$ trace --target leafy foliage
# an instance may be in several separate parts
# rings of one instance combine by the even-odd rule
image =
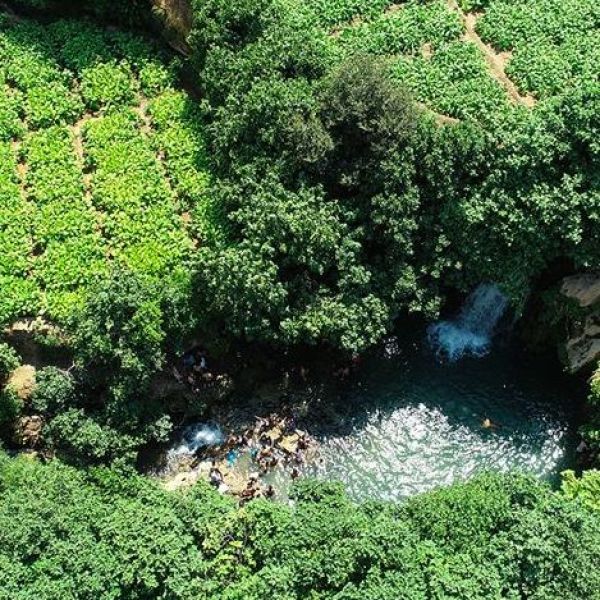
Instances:
[[[581,478],[576,478],[574,471],[567,471],[563,473],[562,491],[568,498],[580,500],[583,503],[593,509],[600,511],[600,472],[596,470],[590,470],[584,472]]]
[[[135,90],[132,84],[132,73],[127,63],[102,63],[82,70],[81,93],[88,107],[92,110],[122,106],[131,104],[134,99]]]
[[[259,599],[272,595],[283,598],[405,598],[433,597],[481,599],[493,597],[567,598],[593,597],[598,585],[598,545],[600,530],[598,515],[530,480],[519,476],[481,476],[471,482],[416,498],[406,505],[375,503],[352,505],[338,485],[303,482],[295,489],[293,506],[259,500],[240,509],[202,483],[185,493],[168,493],[152,482],[131,474],[126,478],[108,470],[76,471],[57,462],[47,466],[1,457],[0,486],[3,496],[0,512],[1,593],[8,596],[17,590],[46,598],[85,597],[172,598]]]
[[[442,0],[424,3],[413,0],[398,10],[357,26],[349,26],[340,32],[339,41],[346,52],[385,55],[393,55],[419,52],[424,44],[429,44],[433,50],[446,43],[456,40],[462,32],[463,27],[458,13],[449,9],[447,3]]]
[[[73,379],[69,374],[54,367],[46,367],[36,373],[36,385],[32,394],[31,403],[33,410],[39,413],[54,415],[64,410],[73,403],[76,392],[75,383]]]
[[[55,82],[50,84],[32,88],[28,90],[25,108],[25,112],[29,125],[33,128],[44,128],[59,123],[72,123],[83,113],[83,105],[80,98],[72,92],[61,82]]]
[[[565,87],[586,86],[597,83],[598,31],[600,24],[600,11],[597,3],[592,0],[536,0],[532,2],[496,0],[490,4],[477,27],[484,39],[503,51],[509,50],[515,53],[507,68],[507,72],[523,90],[533,92],[541,98],[561,94]]]

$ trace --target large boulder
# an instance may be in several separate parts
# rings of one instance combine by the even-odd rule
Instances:
[[[568,298],[575,300],[580,307],[591,307],[596,305],[600,305],[600,274],[587,273],[568,277],[563,279],[561,287],[561,293]]]
[[[23,365],[18,367],[11,373],[7,382],[7,387],[14,391],[19,398],[21,400],[25,403],[30,399],[36,384],[36,369],[31,365]]]
[[[44,423],[43,417],[37,415],[20,417],[17,422],[13,434],[15,443],[21,447],[34,448],[40,445]]]

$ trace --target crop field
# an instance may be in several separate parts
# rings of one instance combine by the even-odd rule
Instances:
[[[191,100],[174,86],[176,63],[141,38],[76,22],[60,21],[43,27],[30,22],[0,17],[0,290],[0,322],[10,322],[22,316],[42,315],[61,324],[83,303],[90,286],[102,278],[114,263],[122,263],[142,276],[161,278],[185,271],[193,249],[205,236],[214,235],[206,221],[208,180],[203,147]]]
[[[395,77],[409,87],[418,100],[443,116],[487,120],[499,112],[518,106],[532,107],[537,100],[548,98],[574,88],[598,82],[600,58],[600,4],[595,0],[435,0],[426,1],[412,0],[398,4],[382,1],[341,0],[328,2],[312,0],[320,25],[329,30],[344,53],[363,52],[388,57]]]
[[[0,15],[0,315],[0,324],[38,314],[63,324],[84,301],[91,286],[105,276],[114,264],[124,264],[141,275],[158,279],[187,273],[197,245],[216,242],[221,234],[209,192],[209,176],[197,103],[176,85],[178,61],[141,37],[76,21],[60,21],[44,25]],[[311,12],[316,29],[327,34],[342,58],[358,52],[380,56],[388,61],[393,78],[410,89],[418,102],[444,123],[472,118],[484,123],[507,111],[530,111],[538,103],[551,101],[554,96],[597,85],[600,61],[600,4],[595,0],[409,0],[400,4],[382,0],[310,0],[303,6]]]

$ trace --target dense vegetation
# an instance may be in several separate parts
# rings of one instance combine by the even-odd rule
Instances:
[[[39,314],[62,329],[60,340],[74,350],[76,369],[66,376],[73,394],[57,411],[45,413],[49,439],[68,441],[76,430],[128,440],[127,449],[168,430],[167,408],[155,402],[138,402],[173,352],[197,329],[213,340],[236,338],[284,346],[326,344],[345,351],[359,351],[376,343],[408,313],[435,316],[449,288],[466,291],[480,281],[498,281],[520,310],[533,282],[559,262],[581,271],[600,264],[598,173],[598,81],[594,57],[598,7],[584,0],[567,3],[487,3],[475,29],[497,51],[512,50],[507,72],[514,71],[518,87],[539,100],[533,109],[515,101],[492,72],[480,47],[463,34],[466,26],[459,9],[439,0],[408,3],[399,8],[384,2],[301,3],[289,0],[231,3],[225,0],[201,0],[194,4],[195,27],[188,40],[194,52],[185,69],[203,98],[198,103],[179,88],[182,62],[139,36],[102,28],[81,20],[58,20],[45,24],[4,16],[0,22],[0,170],[1,324]],[[542,43],[561,44],[562,77],[525,58]],[[103,13],[102,3],[88,3],[81,8]],[[540,83],[527,83],[515,73],[528,73]],[[37,7],[58,10],[60,3],[41,3]],[[579,53],[562,52],[575,45]]]
[[[600,597],[600,514],[525,477],[485,475],[465,484],[417,497],[403,505],[372,502],[362,505],[351,504],[338,485],[305,482],[295,488],[293,505],[258,500],[242,508],[200,483],[187,493],[166,493],[151,481],[135,476],[124,478],[107,470],[77,471],[56,463],[43,467],[25,460],[0,459],[0,598],[15,600],[35,597],[47,599],[96,598],[140,599],[144,598],[237,599],[387,599],[454,598],[458,599],[523,598],[574,600]],[[565,494],[585,496],[569,486]]]
[[[150,10],[145,1],[125,3],[21,0],[12,4],[44,22],[0,13],[0,326],[37,316],[53,326],[39,344],[67,348],[73,367],[38,369],[34,393],[25,400],[6,382],[21,360],[10,346],[0,342],[0,434],[8,443],[19,417],[42,416],[41,446],[88,468],[79,471],[55,461],[47,466],[0,457],[0,598],[376,598],[600,598],[600,536],[598,474],[567,475],[560,494],[521,476],[486,476],[397,505],[373,502],[354,506],[337,486],[301,483],[291,505],[256,501],[243,508],[200,485],[185,494],[170,494],[129,470],[141,445],[166,439],[172,428],[169,403],[154,392],[153,381],[194,335],[221,348],[234,339],[279,348],[322,345],[351,354],[375,345],[410,313],[434,318],[450,291],[465,292],[484,280],[498,282],[519,314],[538,279],[600,266],[600,84],[598,80],[600,5],[592,0],[461,0],[463,11],[482,11],[473,28],[457,4],[440,0],[410,0],[400,6],[383,0],[194,0],[190,58],[180,58],[143,36],[94,24],[87,16],[130,24]],[[592,451],[600,452],[600,376],[593,376],[590,405],[598,410],[582,430]],[[514,90],[492,64],[501,52]],[[87,18],[57,19],[52,14],[74,15],[82,9]],[[120,473],[96,467],[110,462]]]

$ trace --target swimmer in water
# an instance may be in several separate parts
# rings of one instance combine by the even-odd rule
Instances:
[[[499,426],[490,420],[490,419],[486,417],[483,421],[481,426],[485,429],[492,430],[490,429],[495,429]]]

